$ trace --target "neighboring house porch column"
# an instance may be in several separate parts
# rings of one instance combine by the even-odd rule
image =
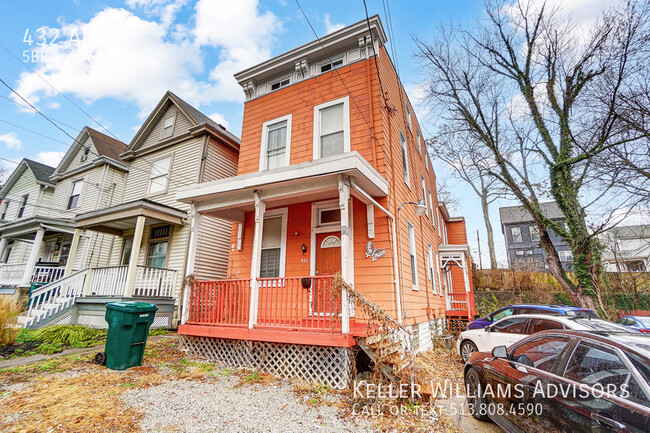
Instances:
[[[467,310],[468,317],[471,321],[472,317],[472,309],[470,305],[471,303],[471,288],[468,273],[468,262],[465,254],[463,251],[462,257],[462,261],[463,277],[465,290],[466,294]]]
[[[343,280],[348,284],[352,284],[352,271],[351,269],[354,265],[354,259],[351,248],[350,225],[350,183],[348,178],[344,176],[339,176],[338,182],[341,237],[341,272]],[[349,330],[350,305],[347,290],[342,288],[341,300],[342,304],[342,333],[347,334]]]
[[[64,277],[68,276],[72,271],[73,264],[77,251],[81,235],[82,229],[78,228],[75,228],[73,238],[71,244],[67,262],[64,273]]]
[[[254,194],[255,206],[255,220],[251,264],[251,280],[250,284],[251,290],[249,318],[249,328],[252,329],[257,322],[257,316],[259,300],[259,283],[257,279],[260,275],[261,248],[263,232],[264,216],[266,204],[261,198],[259,192],[255,190]]]
[[[137,265],[139,260],[139,256],[146,219],[146,216],[141,215],[136,218],[136,224],[133,239],[131,254],[128,266],[126,281],[124,291],[124,297],[132,297],[133,295],[134,288],[137,270]]]
[[[34,272],[35,266],[37,262],[39,252],[42,245],[45,231],[44,227],[40,227],[36,232],[33,243],[25,269],[22,282],[22,286],[26,287],[30,285],[31,279]]]

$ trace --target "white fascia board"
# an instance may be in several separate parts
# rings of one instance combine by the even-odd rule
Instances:
[[[447,244],[440,244],[437,250],[441,253],[461,253],[459,252],[465,253],[465,254],[468,258],[470,254],[470,249],[468,244],[459,245]]]
[[[380,19],[378,15],[374,15],[367,20],[362,20],[354,24],[310,42],[238,73],[233,75],[240,85],[252,80],[255,81],[261,77],[271,76],[286,68],[290,63],[292,71],[294,62],[315,55],[321,59],[324,55],[323,47],[329,52],[338,52],[337,45],[345,46],[346,45],[358,47],[358,37],[368,33],[368,21],[374,34],[379,40],[380,44],[383,45],[388,41]]]
[[[348,174],[366,191],[377,197],[385,197],[388,193],[388,182],[356,151],[345,153],[263,172],[257,172],[179,188],[176,195],[176,200],[187,203],[196,203],[201,208],[201,202],[227,196],[234,198],[238,194],[244,193],[271,187],[275,188],[280,187],[283,183],[315,180],[323,177],[341,174]]]

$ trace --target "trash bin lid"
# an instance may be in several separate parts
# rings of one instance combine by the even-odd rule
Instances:
[[[106,304],[106,308],[109,309],[128,312],[139,313],[154,312],[158,310],[157,306],[153,304],[144,302],[114,302]]]

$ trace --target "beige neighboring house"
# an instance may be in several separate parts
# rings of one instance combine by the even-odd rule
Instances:
[[[189,275],[213,279],[226,277],[230,245],[231,223],[211,217],[191,214],[191,205],[175,201],[176,191],[182,186],[215,180],[236,175],[240,139],[172,93],[167,91],[128,146],[88,127],[84,129],[56,169],[41,165],[39,175],[33,175],[35,165],[28,161],[17,178],[27,177],[23,183],[32,185],[40,200],[34,209],[45,209],[48,220],[30,223],[30,240],[41,242],[40,252],[45,251],[48,240],[59,235],[60,255],[50,258],[56,263],[57,275],[31,291],[28,310],[18,320],[22,326],[33,328],[62,323],[75,323],[97,327],[106,327],[104,316],[106,302],[139,300],[153,303],[159,306],[153,326],[175,327],[179,318],[180,302],[184,280]],[[20,198],[19,191],[7,183],[7,196]],[[12,215],[15,206],[10,202],[7,214]],[[5,227],[12,224],[2,224],[0,228],[4,240]]]
[[[650,272],[650,225],[634,225],[630,226],[621,226],[612,228],[600,236],[605,247],[603,254],[603,265],[605,270],[609,272]]]

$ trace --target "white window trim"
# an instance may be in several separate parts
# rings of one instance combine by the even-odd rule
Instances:
[[[405,105],[407,121],[407,125],[410,131],[413,131],[411,109],[410,109],[408,101],[405,101]]]
[[[317,64],[317,74],[323,74],[327,73],[332,72],[336,69],[339,69],[347,65],[346,59],[346,55],[342,54],[334,57],[325,59]],[[341,65],[337,67],[333,67],[330,70],[322,72],[321,70],[322,66],[332,63],[334,63],[339,60],[343,61]]]
[[[169,188],[171,173],[171,168],[173,164],[174,154],[165,155],[151,161],[151,165],[147,187],[147,192],[144,197],[154,196],[167,193]],[[169,164],[167,169],[167,173],[165,176],[166,184],[164,189],[159,191],[153,192],[149,192],[151,184],[154,167],[154,163],[161,160],[166,159],[164,158],[169,158]]]
[[[2,211],[0,211],[0,216],[4,215],[3,219],[6,219],[7,214],[9,209],[10,201],[9,199],[5,199],[2,204]]]
[[[343,118],[344,144],[344,153],[350,152],[351,149],[350,144],[350,123],[349,100],[349,96],[344,97],[318,105],[314,107],[313,150],[313,159],[315,160],[320,158],[320,114],[319,116],[320,110],[343,103],[343,112],[344,120]]]
[[[424,154],[422,152],[422,146],[420,129],[418,128],[416,128],[416,133],[417,147],[420,154],[420,155]],[[425,164],[426,166],[426,162],[425,160]]]
[[[287,231],[288,209],[287,207],[283,208],[280,208],[267,211],[264,214],[264,219],[280,216],[282,217],[281,247],[280,258],[280,265],[279,274],[278,278],[283,278],[285,277],[287,245]],[[261,258],[262,244],[262,240],[260,237],[259,245],[260,253]],[[263,230],[260,236],[263,237]],[[260,263],[260,269],[261,267],[261,261]]]
[[[267,170],[267,161],[266,157],[268,137],[268,128],[278,123],[285,121],[287,122],[287,128],[285,161],[283,166],[288,166],[290,162],[291,140],[292,115],[290,114],[263,123],[262,130],[262,136],[260,154],[259,172]]]
[[[81,178],[73,179],[70,185],[65,206],[65,211],[72,211],[78,209],[81,205],[83,197],[85,190],[85,177]],[[78,181],[81,185],[81,189],[79,193],[79,198],[76,206],[72,208],[67,208],[71,197],[74,190],[74,184]]]
[[[436,208],[437,217],[438,223],[438,231],[439,235],[441,238],[442,240],[442,233],[441,229],[442,225],[439,208]]]
[[[177,117],[177,113],[172,114],[172,115],[164,117],[161,125],[160,138],[162,140],[168,139],[174,136],[175,129]],[[164,130],[164,125],[166,121],[171,118],[172,119],[173,119],[172,127],[170,135],[166,136],[163,136]]]
[[[512,242],[515,243],[522,243],[523,241],[523,236],[522,231],[520,226],[515,226],[511,227],[511,234]],[[515,229],[519,231],[519,232],[518,236],[519,240],[515,240]]]
[[[401,150],[403,149],[404,156],[402,157],[406,159],[402,161],[406,169],[404,173],[403,172],[404,180],[410,191],[411,188],[410,181],[410,169],[409,167],[410,163],[408,151],[408,144],[406,138],[401,130],[399,131],[400,137],[399,135]]]
[[[272,80],[268,82],[268,89],[267,93],[269,93],[283,89],[290,86],[292,83],[292,79],[291,74],[284,76],[277,79]],[[277,89],[273,90],[272,87],[274,84],[284,82],[282,81],[289,80],[288,84],[284,86],[281,86]]]
[[[434,229],[435,229],[436,225],[435,221],[434,208],[434,204],[431,191],[429,187],[427,190],[428,194],[429,204],[429,208],[431,216],[431,223]]]
[[[415,279],[412,283],[412,290],[419,290],[419,279],[417,261],[417,251],[415,231],[415,226],[411,222],[407,220],[407,235],[409,239],[409,264],[411,268],[410,257],[411,253],[414,257],[414,263],[412,267],[411,279],[414,274]],[[413,230],[409,230],[410,227]]]

